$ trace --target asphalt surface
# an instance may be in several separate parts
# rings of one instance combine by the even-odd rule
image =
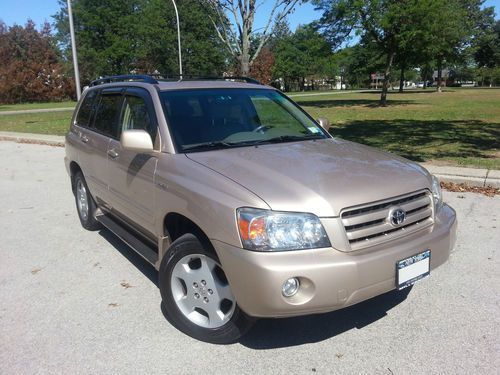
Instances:
[[[500,261],[498,252],[500,241],[500,197],[491,198],[471,193],[445,193],[445,199],[458,211],[459,229],[457,245],[448,263],[431,273],[431,277],[414,286],[409,293],[390,293],[344,310],[322,315],[280,320],[261,320],[239,344],[220,346],[195,341],[174,329],[164,318],[160,310],[160,296],[156,284],[157,273],[108,231],[86,232],[79,224],[63,161],[64,148],[6,142],[0,143],[0,374],[62,373],[85,374],[105,373],[110,374],[308,374],[312,373],[331,374],[498,374],[500,367]]]

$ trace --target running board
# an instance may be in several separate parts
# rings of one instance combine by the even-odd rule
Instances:
[[[158,260],[158,255],[153,248],[152,248],[135,236],[126,229],[111,218],[105,214],[99,214],[101,215],[96,215],[96,219],[104,226],[108,229],[123,241],[140,255],[148,262],[154,266],[155,266]]]

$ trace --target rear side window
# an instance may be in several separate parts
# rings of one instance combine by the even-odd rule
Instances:
[[[94,90],[87,93],[79,109],[76,120],[76,124],[80,126],[88,127],[89,126],[95,100],[97,96],[98,90]]]
[[[103,92],[98,105],[94,122],[94,128],[101,133],[118,139],[119,128],[118,124],[123,100],[123,95],[119,92],[113,92],[109,93]]]

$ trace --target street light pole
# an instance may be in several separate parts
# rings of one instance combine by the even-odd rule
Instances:
[[[181,80],[183,77],[182,60],[181,43],[180,32],[180,28],[179,15],[175,0],[172,0],[176,15],[177,26],[178,42],[178,47],[179,67],[179,74]]]
[[[76,46],[74,28],[72,11],[71,4],[71,0],[67,0],[70,31],[72,51],[72,55],[74,68],[75,82],[77,98],[79,100],[81,96],[80,81],[78,64]]]

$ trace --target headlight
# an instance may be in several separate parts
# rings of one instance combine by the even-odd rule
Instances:
[[[439,181],[433,174],[432,177],[432,191],[435,207],[437,209],[441,207],[442,203],[442,193]]]
[[[306,249],[326,247],[330,247],[330,243],[326,233],[319,219],[315,215],[306,213],[295,213],[277,212],[266,210],[246,208],[241,208],[237,210],[238,227],[240,235],[244,248],[249,250],[272,251]]]

